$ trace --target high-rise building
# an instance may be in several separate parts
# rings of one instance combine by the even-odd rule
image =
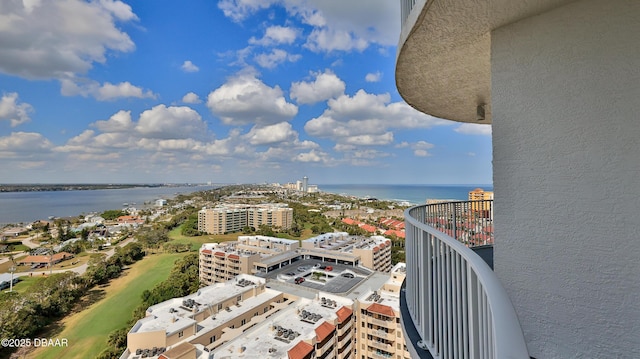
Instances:
[[[468,192],[468,200],[471,201],[494,200],[494,192],[492,191],[485,191],[481,188],[477,188]]]
[[[304,176],[302,182],[302,192],[307,193],[308,191],[308,177],[306,176]]]
[[[399,93],[412,107],[431,115],[469,124],[492,124],[494,188],[497,194],[490,216],[495,225],[493,262],[495,271],[486,266],[477,254],[452,239],[473,232],[462,225],[476,219],[467,213],[439,212],[425,205],[407,211],[407,262],[406,295],[401,299],[402,323],[412,340],[407,340],[409,349],[416,358],[429,352],[438,358],[614,358],[640,358],[640,306],[631,298],[640,297],[640,246],[636,213],[640,213],[640,203],[634,194],[640,193],[640,150],[638,116],[640,109],[640,47],[635,35],[640,33],[640,2],[624,0],[530,1],[519,0],[453,1],[402,0],[402,33],[397,50],[396,81]],[[455,229],[450,237],[434,226],[441,221]]]
[[[210,234],[223,234],[233,232],[239,232],[246,226],[258,228],[262,225],[266,225],[283,229],[290,229],[293,222],[293,209],[284,204],[262,204],[258,205],[238,204],[229,204],[214,208],[204,208],[198,212],[198,230]]]

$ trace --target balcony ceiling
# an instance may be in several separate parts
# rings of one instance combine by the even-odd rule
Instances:
[[[491,123],[491,83],[490,60],[491,30],[549,10],[576,0],[428,0],[421,10],[418,4],[403,26],[397,54],[396,73],[396,84],[400,94],[408,104],[421,111],[434,116],[461,122],[482,123]],[[485,104],[485,121],[478,121],[477,109],[478,104]]]

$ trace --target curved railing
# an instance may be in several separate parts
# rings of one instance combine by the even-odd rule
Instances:
[[[493,243],[492,201],[471,201],[442,203],[412,207],[405,211],[407,272],[405,298],[412,322],[421,339],[417,346],[428,350],[434,358],[529,358],[523,334],[512,303],[496,275],[483,260],[467,246]],[[483,242],[478,242],[478,238],[483,238]]]

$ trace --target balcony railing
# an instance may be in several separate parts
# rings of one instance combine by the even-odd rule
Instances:
[[[401,316],[406,333],[410,323],[421,338],[417,343],[408,342],[413,352],[419,355],[421,350],[428,349],[433,358],[529,358],[523,334],[511,301],[494,272],[481,258],[468,247],[480,244],[493,243],[493,214],[492,201],[469,201],[417,206],[405,211],[407,271],[405,291],[401,297],[401,306],[406,305],[409,316]],[[489,235],[486,241],[477,242],[478,234]]]
[[[482,245],[493,244],[493,200],[480,200],[476,201],[468,201],[437,203],[419,207],[423,208],[422,222],[439,231],[461,242],[470,247]]]

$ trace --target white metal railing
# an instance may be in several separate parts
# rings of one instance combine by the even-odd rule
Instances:
[[[406,281],[406,302],[412,321],[422,340],[434,358],[529,358],[523,334],[516,313],[508,296],[494,272],[482,259],[464,244],[427,223],[433,223],[435,219],[440,218],[445,204],[413,206],[405,211],[407,272]],[[455,209],[447,215],[457,214],[456,208],[479,209],[476,205],[468,206],[462,202],[455,202],[450,208]],[[449,222],[437,220],[435,222],[454,224],[454,228],[444,228],[459,234],[455,225],[458,221],[456,217]],[[464,214],[463,218],[466,222],[470,218]]]

